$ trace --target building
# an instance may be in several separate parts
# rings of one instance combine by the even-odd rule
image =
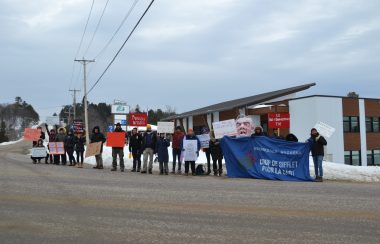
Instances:
[[[289,133],[293,133],[298,137],[300,141],[304,141],[309,137],[310,129],[314,127],[317,122],[323,122],[335,128],[335,133],[328,140],[328,144],[326,148],[326,159],[338,163],[344,163],[352,165],[380,165],[380,130],[379,126],[380,110],[380,99],[327,96],[317,95],[301,97],[296,95],[316,85],[314,83],[302,85],[265,93],[243,98],[227,101],[190,111],[166,118],[165,121],[174,121],[176,125],[180,125],[183,129],[193,128],[196,134],[200,134],[203,128],[210,129],[213,122],[236,118],[239,114],[244,114],[251,117],[255,125],[261,125],[266,133],[270,136],[273,135],[273,130],[268,128],[268,114],[282,112],[290,114],[290,128],[280,130],[280,135],[285,136]]]

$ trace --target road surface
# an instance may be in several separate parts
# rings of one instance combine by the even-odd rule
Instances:
[[[13,145],[0,146],[0,243],[380,243],[380,184],[351,183],[345,182],[301,183],[243,179],[232,179],[209,176],[208,177],[143,175],[139,173],[130,173],[112,172],[108,169],[96,170],[87,165],[84,169],[69,167],[40,164],[34,165],[25,154],[31,143],[21,142]]]

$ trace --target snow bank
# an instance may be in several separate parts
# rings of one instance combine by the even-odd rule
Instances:
[[[22,139],[16,141],[12,141],[0,143],[0,146],[3,146],[15,144],[20,142],[24,140]]]

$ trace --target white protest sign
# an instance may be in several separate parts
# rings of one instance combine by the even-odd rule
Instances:
[[[57,116],[49,116],[47,117],[46,118],[46,124],[51,125],[58,125],[60,124],[59,119],[59,117]]]
[[[209,148],[210,135],[208,134],[200,134],[202,135],[197,135],[198,139],[199,139],[201,144],[201,148]]]
[[[217,122],[213,122],[213,127],[216,139],[219,139],[226,135],[231,136],[235,136],[237,133],[236,127],[236,123],[234,119],[229,119],[231,120],[226,120]]]
[[[336,129],[325,123],[319,121],[314,127],[319,133],[320,134],[325,137],[330,138],[335,131]]]
[[[173,134],[174,132],[174,122],[158,122],[157,125],[157,133],[164,133]]]
[[[32,157],[39,158],[45,158],[47,155],[47,151],[45,147],[36,147],[32,148]]]
[[[197,140],[184,140],[183,142],[184,156],[184,160],[187,161],[196,161],[197,159],[197,153],[198,149]]]

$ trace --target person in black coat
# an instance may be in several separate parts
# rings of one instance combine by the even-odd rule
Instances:
[[[287,141],[298,142],[298,138],[293,134],[291,133],[287,135],[285,139]]]
[[[313,128],[311,130],[311,136],[308,140],[308,141],[311,145],[311,151],[313,159],[315,172],[316,180],[317,181],[323,181],[323,169],[322,164],[324,156],[324,148],[327,144],[327,142],[325,138],[318,133],[317,129]]]
[[[170,145],[170,141],[166,138],[165,137],[163,133],[161,133],[158,139],[157,139],[155,152],[158,154],[158,158],[160,173],[160,175],[164,175],[162,174],[168,175],[168,165],[169,157],[168,148]]]
[[[133,128],[132,133],[129,140],[129,152],[132,153],[133,161],[133,167],[131,171],[132,172],[140,172],[141,168],[141,157],[142,137],[140,133],[138,133],[137,128]]]
[[[103,147],[103,143],[106,142],[106,139],[103,133],[100,132],[100,130],[99,126],[95,126],[92,131],[92,134],[90,138],[90,142],[93,143],[98,142],[102,142],[101,147],[100,154],[96,155],[95,156],[97,165],[92,168],[96,169],[103,169],[103,161],[102,157]]]
[[[75,145],[76,159],[78,164],[78,168],[83,168],[84,155],[86,139],[84,134],[82,133],[78,133],[76,136],[75,141]]]
[[[69,130],[66,136],[64,143],[65,147],[65,151],[67,152],[69,159],[69,166],[74,166],[76,163],[76,161],[73,154],[74,154],[74,149],[76,142],[76,138],[74,135],[72,130]]]
[[[152,174],[153,164],[153,157],[155,153],[156,144],[157,140],[157,135],[156,133],[152,131],[151,127],[148,123],[146,132],[143,135],[142,141],[143,161],[143,170],[140,172],[144,174],[147,173]],[[148,163],[148,157],[149,159],[149,166]]]
[[[222,176],[223,170],[222,162],[223,158],[223,154],[222,149],[220,145],[220,140],[216,139],[213,131],[211,131],[210,136],[209,148],[211,155],[213,163],[213,168],[214,176]]]

